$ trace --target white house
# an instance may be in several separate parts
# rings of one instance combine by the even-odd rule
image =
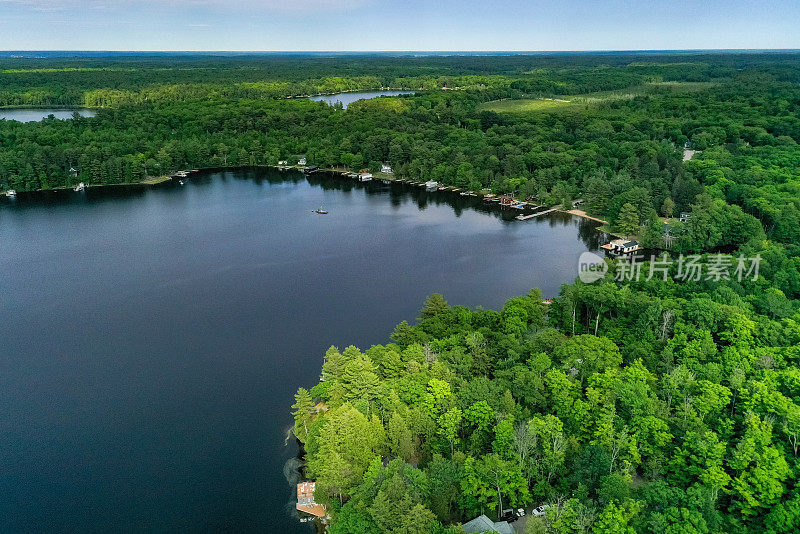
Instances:
[[[634,252],[641,250],[641,246],[636,240],[616,239],[601,247],[602,248],[616,254],[625,254]]]
[[[381,172],[387,174],[392,174],[393,172],[391,166],[385,163],[383,163],[381,167]]]
[[[304,156],[300,158],[298,162],[298,165],[304,166],[307,164],[306,157]]]
[[[370,181],[373,179],[373,175],[371,173],[364,171],[365,172],[361,172],[358,176],[359,177],[359,181],[363,182]]]
[[[691,214],[687,212],[681,212],[679,217],[679,221],[684,223],[687,222],[691,218]]]

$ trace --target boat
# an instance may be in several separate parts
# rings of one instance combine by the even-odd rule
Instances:
[[[323,210],[321,206],[319,209],[313,211],[318,214],[328,214],[328,211]]]
[[[425,186],[427,190],[432,191],[436,191],[439,186],[438,182],[431,180],[424,183]]]
[[[179,180],[179,185],[183,186],[185,184],[184,180]]]
[[[445,186],[441,186],[437,189],[440,191],[446,190],[448,188]]]
[[[80,182],[74,189],[75,192],[79,192],[84,191],[86,187],[84,182]]]
[[[15,190],[11,189],[9,190],[7,190],[5,194],[6,194],[7,197],[12,198],[16,197],[17,194]]]
[[[320,168],[319,167],[315,165],[311,165],[309,166],[308,166],[302,171],[306,174],[310,174],[318,170]]]

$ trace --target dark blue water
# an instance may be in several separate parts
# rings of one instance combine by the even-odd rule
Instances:
[[[358,100],[375,98],[383,96],[397,96],[411,93],[407,91],[393,91],[384,90],[380,91],[352,92],[346,93],[342,93],[331,95],[323,95],[310,97],[309,99],[313,101],[323,101],[331,105],[333,105],[338,102],[342,103],[343,108],[347,108],[348,105]]]
[[[464,196],[372,183],[363,185],[264,170],[193,177],[185,186],[26,196],[0,203],[0,532],[222,531],[237,532],[309,532],[293,515],[293,488],[283,472],[297,450],[284,444],[294,390],[316,383],[326,347],[383,343],[397,322],[414,319],[426,295],[440,291],[451,303],[498,308],[508,298],[540,285],[550,297],[574,277],[579,253],[597,248],[599,235],[591,225],[565,216],[517,223]],[[322,205],[330,215],[311,213]]]

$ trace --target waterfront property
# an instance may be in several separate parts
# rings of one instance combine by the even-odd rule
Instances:
[[[602,246],[603,249],[616,254],[626,254],[635,252],[641,250],[642,248],[638,242],[634,240],[620,239],[616,239]]]
[[[297,484],[297,500],[296,509],[301,512],[315,516],[323,519],[327,514],[323,505],[317,503],[314,496],[315,488],[315,482],[302,482]]]

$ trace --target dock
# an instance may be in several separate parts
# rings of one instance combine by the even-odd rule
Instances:
[[[514,218],[521,221],[527,220],[543,215],[558,211],[562,208],[558,207],[555,207],[547,210],[527,215],[519,215]]]

